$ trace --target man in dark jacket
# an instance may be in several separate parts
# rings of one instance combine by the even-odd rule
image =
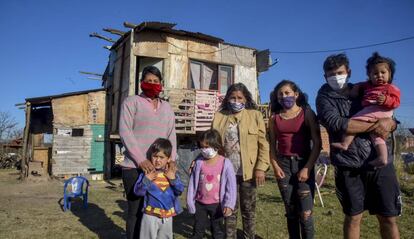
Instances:
[[[396,218],[401,212],[401,201],[400,190],[392,160],[392,154],[388,158],[388,164],[384,167],[376,169],[367,163],[376,158],[376,151],[370,140],[368,132],[373,132],[385,138],[397,127],[393,119],[381,119],[375,122],[365,122],[349,119],[352,115],[361,110],[361,99],[349,97],[353,85],[348,82],[351,72],[346,54],[330,55],[323,64],[326,82],[319,90],[316,100],[317,113],[321,124],[327,129],[330,143],[335,142],[341,142],[345,133],[357,135],[346,152],[331,147],[330,152],[331,161],[335,168],[335,180],[337,196],[342,206],[345,217],[343,229],[345,238],[359,238],[362,215],[365,210],[369,210],[369,213],[377,216],[380,226],[380,231],[382,238],[400,238]]]

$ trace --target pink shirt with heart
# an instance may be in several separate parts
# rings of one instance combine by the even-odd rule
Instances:
[[[223,168],[224,158],[220,157],[217,162],[213,165],[209,165],[204,162],[202,162],[200,175],[199,184],[196,196],[197,201],[203,204],[212,204],[219,203],[220,199],[220,181],[221,173]]]

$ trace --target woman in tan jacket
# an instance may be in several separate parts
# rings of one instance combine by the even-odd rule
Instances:
[[[223,101],[220,111],[215,114],[212,127],[220,132],[225,150],[225,156],[230,159],[236,172],[240,207],[241,211],[243,228],[243,238],[255,238],[255,232],[256,186],[264,185],[265,179],[265,172],[269,166],[269,145],[266,136],[266,130],[262,114],[256,110],[257,106],[253,100],[251,94],[243,83],[237,83],[230,86]],[[226,218],[226,238],[237,238],[237,205],[232,215]]]

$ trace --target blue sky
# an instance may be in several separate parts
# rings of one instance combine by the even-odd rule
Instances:
[[[362,1],[358,0],[338,1],[333,0],[305,1],[292,0],[288,1],[155,1],[96,1],[19,0],[21,1],[0,1],[0,47],[1,91],[0,111],[9,111],[23,127],[24,121],[24,112],[13,105],[28,98],[101,87],[99,81],[90,80],[77,72],[81,70],[103,73],[108,59],[108,51],[102,48],[107,42],[88,36],[93,32],[103,33],[111,37],[117,37],[103,32],[102,28],[109,27],[124,30],[122,23],[126,21],[137,23],[144,21],[160,21],[177,23],[176,28],[218,36],[228,42],[273,51],[307,51],[339,49],[391,41],[414,36],[414,0],[378,0]],[[396,112],[397,117],[407,126],[414,127],[414,82],[411,70],[414,65],[414,40],[355,50],[345,51],[350,58],[352,71],[351,83],[366,80],[365,67],[366,59],[375,51],[394,59],[397,65],[394,83],[402,90],[402,105]],[[260,75],[259,79],[262,102],[267,102],[269,93],[281,79],[290,79],[298,83],[309,96],[309,101],[313,107],[318,88],[324,83],[322,65],[325,58],[331,53],[303,54],[285,54],[273,52],[272,57],[280,61],[267,72]]]

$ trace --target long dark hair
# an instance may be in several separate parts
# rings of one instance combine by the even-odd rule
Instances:
[[[242,92],[242,93],[246,99],[245,108],[248,109],[257,109],[257,106],[252,97],[252,95],[247,88],[243,83],[235,83],[230,86],[227,91],[224,99],[220,107],[220,110],[226,112],[231,112],[232,110],[229,101],[230,96],[233,92],[238,91]]]
[[[200,148],[200,142],[204,141],[211,147],[218,151],[219,154],[223,155],[224,153],[224,149],[222,143],[222,139],[220,134],[217,130],[213,129],[209,129],[201,133],[201,134],[198,140],[198,145]]]
[[[307,95],[304,93],[302,91],[297,85],[295,82],[288,80],[283,80],[277,84],[274,89],[271,93],[270,95],[270,99],[271,109],[272,113],[279,113],[283,108],[283,107],[279,102],[278,100],[277,93],[283,86],[287,85],[296,93],[298,93],[298,97],[296,101],[296,104],[300,107],[308,107],[309,105],[307,101]]]

